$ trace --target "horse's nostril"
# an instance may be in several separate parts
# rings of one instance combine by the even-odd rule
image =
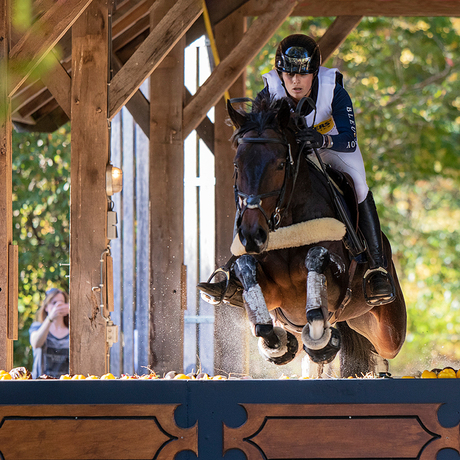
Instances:
[[[257,233],[258,239],[258,241],[262,244],[264,244],[266,242],[267,238],[267,234],[264,229],[260,228]]]

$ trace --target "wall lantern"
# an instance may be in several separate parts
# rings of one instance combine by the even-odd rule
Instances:
[[[108,196],[112,196],[112,195],[121,191],[122,189],[122,184],[123,174],[121,169],[113,166],[109,163],[106,168],[106,192]]]

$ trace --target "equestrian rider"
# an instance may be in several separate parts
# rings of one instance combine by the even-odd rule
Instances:
[[[268,91],[274,99],[287,98],[291,100],[294,108],[303,97],[310,97],[316,105],[316,111],[308,104],[304,104],[305,109],[302,113],[305,117],[306,127],[297,134],[298,142],[309,142],[311,146],[317,148],[323,161],[339,171],[349,174],[353,179],[358,200],[359,226],[367,244],[367,255],[369,266],[365,279],[366,296],[370,304],[385,304],[394,300],[394,286],[392,278],[386,271],[383,253],[380,223],[372,194],[366,182],[365,168],[357,139],[356,127],[352,103],[349,95],[343,86],[343,75],[336,69],[331,69],[321,66],[321,56],[319,47],[313,38],[302,34],[295,34],[287,37],[281,41],[277,49],[275,59],[275,68],[263,76],[265,87],[262,91]],[[215,297],[218,283],[200,283],[199,289]]]

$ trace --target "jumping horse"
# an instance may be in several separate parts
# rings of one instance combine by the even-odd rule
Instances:
[[[340,349],[340,376],[360,375],[375,371],[375,364],[395,357],[403,345],[406,329],[406,307],[392,259],[389,242],[383,234],[384,248],[388,271],[394,279],[396,290],[396,299],[385,305],[372,305],[366,301],[363,291],[363,278],[368,266],[364,257],[350,253],[346,228],[338,218],[336,206],[330,192],[327,178],[296,141],[292,113],[286,99],[276,101],[260,94],[253,103],[251,112],[236,110],[229,101],[227,107],[230,118],[236,130],[231,138],[237,154],[234,159],[235,195],[237,213],[235,238],[232,245],[235,263],[231,268],[242,285],[244,302],[253,333],[259,340],[259,351],[264,358],[275,364],[286,364],[299,353],[299,340],[312,362],[321,366],[332,361]]]

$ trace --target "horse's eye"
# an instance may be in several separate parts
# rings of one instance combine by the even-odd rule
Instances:
[[[234,163],[234,166],[235,170],[238,170],[238,166],[237,163]]]
[[[278,165],[277,170],[283,170],[285,167],[285,162],[282,162]]]

